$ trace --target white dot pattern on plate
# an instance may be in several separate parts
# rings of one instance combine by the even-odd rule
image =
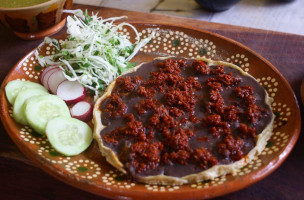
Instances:
[[[100,180],[101,173],[101,169],[99,165],[95,162],[91,160],[87,159],[71,160],[70,157],[67,157],[61,162],[65,163],[65,168],[69,173],[74,174],[84,179],[89,179],[99,178]]]
[[[247,57],[243,54],[236,54],[226,59],[226,61],[234,64],[238,66],[244,70],[245,72],[249,72],[249,66],[250,66],[248,57]]]
[[[199,189],[204,188],[206,188],[222,184],[227,180],[226,177],[227,176],[221,176],[219,177],[218,177],[212,180],[208,180],[201,182],[193,184],[190,185],[191,188]]]
[[[175,185],[169,186],[163,186],[153,185],[145,184],[145,188],[150,191],[157,192],[170,192],[180,189],[180,186],[173,186]]]
[[[34,131],[33,130],[33,129],[28,126],[24,126],[24,127],[20,129],[19,134],[20,132],[20,137],[24,139],[23,140],[32,144],[35,144],[39,146],[47,143],[47,139],[46,137],[39,134]],[[38,153],[39,155],[39,151],[38,149]]]
[[[145,30],[142,30],[139,34],[142,38],[146,38],[150,35],[152,31],[155,31],[155,35],[148,45],[140,50],[146,53],[151,53],[151,52],[163,54],[167,56],[177,56],[181,54],[186,55],[185,57],[192,58],[202,57],[205,58],[215,58],[216,54],[216,46],[213,41],[209,41],[208,39],[196,39],[188,35],[181,31],[162,30],[156,29],[149,29]]]
[[[37,153],[49,163],[61,168],[70,174],[73,174],[80,179],[87,180],[98,180],[108,186],[119,188],[130,189],[136,185],[142,185],[147,190],[154,192],[169,192],[178,190],[184,186],[163,186],[145,185],[138,183],[134,183],[129,180],[122,174],[113,168],[108,169],[109,167],[105,169],[102,164],[98,163],[83,156],[65,157],[54,150],[49,143],[46,136],[41,136],[34,131],[28,126],[22,126],[19,131],[20,137],[25,142],[35,147]],[[256,77],[257,81],[264,87],[273,99],[271,105],[275,115],[274,132],[267,144],[265,149],[260,156],[256,157],[244,167],[229,175],[219,177],[215,179],[193,184],[186,186],[195,189],[201,189],[215,186],[223,183],[229,179],[228,176],[244,176],[259,169],[268,163],[263,163],[263,158],[274,154],[278,155],[286,146],[290,138],[288,133],[280,130],[280,128],[287,124],[293,113],[290,107],[284,102],[278,102],[276,99],[279,92],[279,82],[273,77],[265,75],[261,77]],[[153,40],[139,51],[152,54],[166,56],[179,56],[183,55],[190,58],[203,57],[214,59],[218,51],[216,43],[207,39],[195,39],[181,31],[162,30],[149,28],[139,31],[139,35],[143,38],[147,37],[152,31],[156,31]],[[31,55],[23,62],[20,68],[24,75],[24,78],[18,78],[22,80],[38,81],[40,75],[39,64],[34,55]],[[233,63],[241,67],[244,71],[249,72],[250,65],[250,61],[244,53],[236,53],[223,60]],[[45,45],[43,52],[50,55],[55,53],[55,48],[51,45]],[[132,35],[128,33],[128,29],[122,29],[123,33],[124,31],[129,39]],[[8,111],[12,118],[13,109],[11,106]],[[60,39],[59,43],[64,42]]]
[[[280,102],[274,102],[276,101],[272,102],[272,106],[274,115],[275,115],[275,119],[274,128],[279,128],[285,125],[288,121],[288,119],[292,114],[290,107],[287,106],[287,104],[284,104]]]
[[[279,85],[276,79],[269,76],[265,77],[263,77],[255,79],[260,83],[261,87],[262,86],[266,89],[270,97],[274,98],[278,90],[278,85]]]
[[[11,105],[8,111],[10,116],[13,117],[13,107]]]
[[[131,182],[129,179],[127,179],[125,175],[117,170],[110,170],[110,171],[104,174],[101,178],[102,178],[102,182],[106,184],[106,185],[110,185],[119,188],[124,188],[129,189],[135,186],[136,184]]]
[[[37,80],[38,80],[40,73],[42,69],[38,63],[38,62],[34,55],[33,55],[28,58],[28,59],[24,60],[28,62],[24,62],[21,68],[21,69],[28,77],[30,81]]]

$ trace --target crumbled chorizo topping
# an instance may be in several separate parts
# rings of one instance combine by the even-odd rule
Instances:
[[[132,137],[140,141],[145,141],[146,139],[145,129],[142,123],[143,122],[135,121],[128,121],[124,127],[122,127],[118,128],[104,135],[103,136],[103,140],[108,143],[111,143],[118,144],[119,140],[124,137],[122,136]]]
[[[212,114],[214,115],[210,115],[206,117],[205,117],[203,122],[204,126],[208,127],[212,127],[208,129],[210,130],[209,131],[214,137],[218,138],[222,135],[220,134],[226,135],[231,134],[231,131],[230,126],[227,122],[223,121],[222,122],[221,116],[217,114]]]
[[[164,96],[165,101],[167,105],[176,107],[189,112],[193,110],[196,102],[196,98],[195,97],[192,93],[184,91],[182,91],[178,89],[170,88],[166,94]]]
[[[222,65],[209,66],[202,61],[196,61],[190,62],[185,59],[169,59],[155,63],[158,70],[141,74],[145,79],[135,76],[118,77],[115,87],[104,108],[105,114],[115,124],[114,120],[119,120],[120,125],[111,131],[102,134],[103,141],[114,146],[118,152],[122,151],[120,155],[124,157],[123,162],[128,162],[128,166],[138,174],[162,166],[168,166],[176,164],[193,166],[205,169],[209,168],[216,164],[229,161],[233,162],[241,159],[248,153],[247,140],[254,141],[257,134],[256,129],[257,124],[262,117],[267,115],[268,111],[256,103],[258,95],[252,86],[243,85],[247,82],[243,82],[241,87],[239,83],[243,80],[241,75],[237,73],[227,73],[232,70],[228,68],[226,74]],[[123,143],[127,140],[128,147]]]
[[[132,160],[131,164],[135,169],[137,173],[139,173],[148,169],[152,169],[156,168],[159,164],[160,160],[160,153],[163,148],[163,144],[160,142],[149,143],[147,142],[138,142],[136,143],[135,143],[130,147]]]
[[[216,75],[220,74],[224,74],[224,66],[222,65],[217,65],[215,69],[211,69],[210,72],[212,74]]]
[[[264,109],[259,106],[255,104],[250,104],[252,105],[249,105],[246,112],[245,113],[247,118],[250,122],[254,124],[258,122],[262,117],[264,115],[262,115],[264,111]]]
[[[169,109],[170,116],[171,115],[175,117],[180,117],[180,116],[185,114],[186,113],[182,110],[176,107],[173,107]]]
[[[219,92],[223,91],[222,84],[219,82],[214,78],[208,78],[206,82],[206,87],[210,89],[210,90],[219,91]]]
[[[211,90],[209,93],[209,98],[211,102],[216,102],[222,104],[224,104],[224,100],[221,95],[219,91],[217,90]]]
[[[180,128],[179,129],[172,133],[164,132],[163,135],[165,139],[164,140],[164,145],[173,149],[188,149],[188,145],[189,139],[195,134],[191,131],[189,130],[185,130]]]
[[[223,118],[228,121],[235,121],[239,120],[238,113],[236,106],[232,105],[230,105],[224,108]]]
[[[194,149],[193,154],[193,158],[194,162],[198,164],[201,168],[205,169],[215,165],[218,163],[218,160],[207,150],[203,147],[199,149]]]
[[[167,86],[169,86],[174,87],[178,85],[182,82],[184,82],[184,78],[178,75],[170,74],[169,75],[168,73],[166,82]]]
[[[253,94],[253,87],[249,86],[239,86],[241,87],[236,87],[233,91],[237,97],[242,98],[244,98],[248,96]]]
[[[176,162],[183,165],[188,164],[188,160],[189,160],[191,155],[188,151],[184,150],[179,150],[176,152],[171,152],[169,158],[171,161]]]
[[[242,149],[244,142],[240,137],[235,138],[234,139],[232,135],[227,135],[223,141],[219,142],[218,147],[218,153],[225,157],[231,157],[236,161],[241,159],[244,155],[242,151]]]
[[[236,87],[233,91],[236,96],[237,97],[242,99],[245,106],[247,106],[251,104],[254,104],[256,100],[255,96],[253,94],[253,88],[250,86],[242,86],[240,87]]]
[[[103,135],[102,137],[103,141],[107,142],[105,143],[110,143],[116,145],[118,144],[118,141],[123,137],[120,134],[119,129],[116,129],[112,131]]]
[[[139,104],[137,104],[134,106],[137,110],[139,114],[144,114],[146,111],[151,110],[155,110],[157,107],[157,102],[158,104],[157,100],[153,99],[149,99],[151,98],[147,99],[141,100]]]
[[[191,114],[189,117],[189,121],[193,123],[194,124],[196,124],[200,122],[201,120],[193,115]]]
[[[229,73],[227,74],[222,74],[218,75],[216,79],[220,82],[226,86],[232,86],[238,84],[240,81],[241,80],[236,78],[231,74],[233,73]]]
[[[147,88],[142,86],[139,86],[137,90],[137,94],[143,97],[148,98],[153,98],[155,93],[157,92],[151,88]]]
[[[160,71],[165,73],[169,73],[172,74],[177,75],[181,73],[180,65],[178,61],[176,60],[170,59],[165,60],[164,62],[158,63],[158,66],[160,66]]]
[[[170,116],[168,111],[165,107],[161,106],[163,107],[159,107],[155,112],[149,119],[149,123],[153,126],[158,130],[161,131],[171,129],[176,127],[176,123],[175,119],[171,116]]]
[[[132,122],[135,121],[135,118],[133,114],[132,113],[128,113],[124,115],[123,114],[123,118],[128,122]]]
[[[221,124],[221,116],[217,114],[212,114],[214,115],[210,115],[204,118],[204,122],[206,126],[216,126]]]
[[[205,75],[209,74],[210,70],[209,66],[208,66],[205,62],[201,61],[196,60],[198,61],[193,61],[192,66],[193,69],[197,72],[203,75]]]
[[[199,91],[202,87],[198,80],[193,77],[189,77],[184,84],[181,84],[180,89],[182,89],[186,91],[194,89],[195,90]]]
[[[209,131],[214,137],[218,138],[222,135],[226,135],[231,134],[231,129],[229,127],[225,128],[220,126],[214,126],[210,128],[209,127]]]
[[[121,116],[126,113],[127,108],[126,104],[123,102],[119,96],[115,94],[110,94],[112,95],[108,98],[110,99],[109,102],[106,107],[105,110],[110,118],[115,118]]]
[[[118,77],[116,80],[116,84],[120,87],[117,87],[117,90],[115,92],[119,93],[117,94],[125,93],[129,93],[133,91],[136,87],[139,83],[140,85],[140,78],[136,76],[132,79],[134,80],[132,82],[131,77]]]
[[[255,128],[254,128],[242,123],[240,123],[239,126],[238,131],[239,129],[239,135],[243,138],[245,138],[252,137],[252,138],[256,136],[256,132]]]

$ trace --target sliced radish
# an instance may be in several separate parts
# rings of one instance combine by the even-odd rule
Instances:
[[[43,78],[48,71],[52,69],[59,67],[57,66],[50,66],[46,68],[45,68],[42,72],[40,76],[40,82],[43,83]]]
[[[65,80],[59,84],[57,89],[56,94],[67,103],[76,103],[84,99],[86,90],[85,89],[79,82],[75,81],[71,81]]]
[[[76,118],[82,121],[88,121],[92,119],[93,107],[89,102],[85,101],[81,101],[77,103],[70,109],[71,115],[74,118]]]
[[[48,89],[47,83],[48,79],[51,75],[53,73],[56,71],[61,70],[60,68],[52,68],[54,69],[50,69],[44,76],[42,80],[42,83],[45,88]]]
[[[59,84],[64,81],[67,80],[63,74],[62,70],[57,70],[59,71],[54,71],[49,77],[47,82],[48,90],[54,94],[56,94],[56,91]]]

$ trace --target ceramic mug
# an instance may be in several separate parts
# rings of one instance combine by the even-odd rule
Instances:
[[[241,0],[195,0],[199,5],[208,10],[218,12],[218,11],[222,11],[226,10],[230,8],[234,5],[240,1]]]
[[[27,7],[13,8],[0,8],[0,19],[3,24],[13,30],[16,35],[24,39],[37,39],[42,37],[36,36],[42,33],[43,36],[54,34],[54,30],[50,30],[57,25],[57,29],[59,28],[58,25],[59,23],[63,24],[59,30],[55,30],[56,33],[64,26],[63,19],[65,16],[62,15],[62,9],[71,9],[73,0],[49,0],[49,1],[39,4]]]

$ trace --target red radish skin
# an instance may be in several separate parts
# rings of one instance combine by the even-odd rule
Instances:
[[[68,104],[76,103],[83,100],[85,97],[86,90],[85,89],[79,82],[75,81],[72,81],[66,80],[59,84],[59,85],[57,89],[56,94],[58,96],[62,99]]]
[[[74,107],[70,108],[70,111],[72,117],[80,120],[86,122],[91,120],[93,116],[93,108],[92,104],[86,101],[81,101],[72,106]]]
[[[57,66],[50,66],[46,68],[42,71],[42,72],[40,76],[40,82],[43,83],[43,79],[46,73],[50,70],[59,67]]]
[[[42,82],[42,84],[47,90],[48,88],[47,84],[48,80],[48,79],[51,75],[53,73],[56,71],[61,70],[60,68],[54,68],[50,70],[44,75]]]
[[[54,72],[49,76],[47,84],[48,88],[48,89],[51,93],[56,94],[57,89],[60,83],[61,83],[66,80],[67,80],[63,74],[63,71],[61,70],[59,70]]]

